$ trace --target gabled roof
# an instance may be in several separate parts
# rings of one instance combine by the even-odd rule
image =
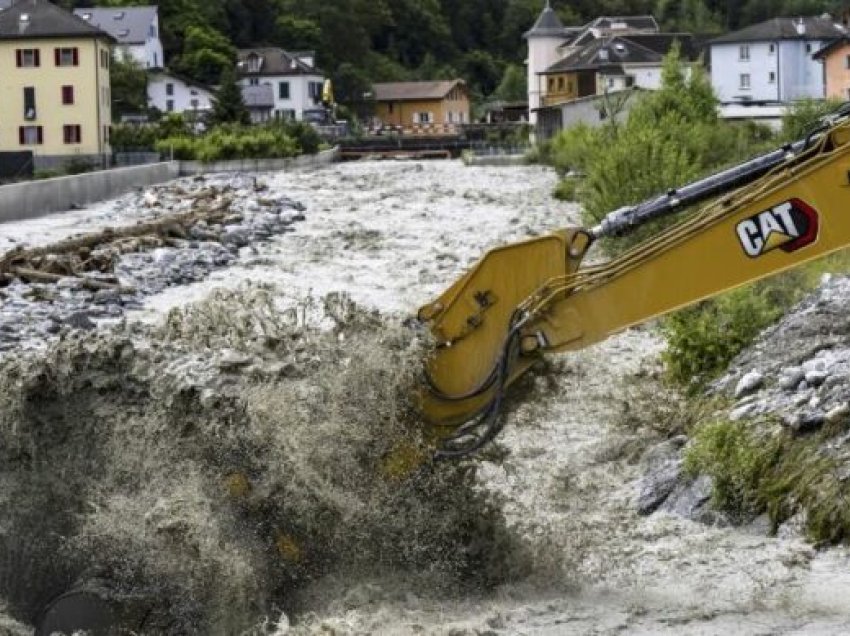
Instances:
[[[585,25],[568,43],[573,46],[581,46],[589,43],[601,36],[607,35],[631,33],[657,33],[661,30],[652,15],[639,15],[637,16],[601,16]]]
[[[159,69],[147,69],[148,77],[159,76],[164,79],[169,78],[180,81],[188,86],[194,87],[212,94],[216,91],[213,87],[196,81],[183,75],[167,70],[157,68]]]
[[[0,40],[67,37],[86,37],[112,39],[108,34],[46,0],[19,0],[0,13]]]
[[[457,86],[465,87],[465,81],[458,79],[442,81],[424,81],[377,83],[373,85],[374,97],[376,101],[432,100],[445,98],[448,93]]]
[[[850,36],[846,35],[834,40],[813,54],[813,59],[822,59],[830,55],[834,51],[844,46],[850,45]]]
[[[557,14],[550,6],[549,0],[547,0],[546,5],[532,28],[522,36],[526,39],[533,37],[566,37],[569,32],[565,29],[563,24]]]
[[[698,57],[699,51],[690,34],[631,34],[627,35],[609,36],[599,38],[571,53],[545,70],[542,74],[549,74],[583,70],[598,70],[607,71],[625,64],[661,64],[664,57],[672,47],[674,42],[680,42],[682,58],[691,61]]]
[[[73,10],[75,15],[110,34],[121,44],[144,44],[150,31],[150,25],[157,20],[157,6],[135,6],[133,7],[122,7],[80,8]]]
[[[313,66],[307,64],[293,54],[275,46],[265,48],[241,49],[237,51],[237,72],[239,76],[298,75],[322,75],[322,71]]]
[[[830,18],[818,17],[790,18],[777,17],[716,38],[709,42],[712,44],[781,40],[829,40],[840,37],[846,32]]]

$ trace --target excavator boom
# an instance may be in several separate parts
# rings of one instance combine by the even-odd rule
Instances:
[[[420,310],[419,316],[429,324],[438,345],[428,365],[429,385],[423,399],[423,412],[432,425],[441,455],[458,456],[477,451],[497,434],[502,425],[499,412],[504,391],[543,354],[585,348],[621,330],[811,260],[850,245],[850,107],[845,107],[800,141],[632,207],[617,210],[592,229],[568,228],[543,237],[494,249],[440,297]],[[652,220],[711,199],[700,211],[612,260],[599,265],[583,266],[581,262],[597,238],[621,236]]]

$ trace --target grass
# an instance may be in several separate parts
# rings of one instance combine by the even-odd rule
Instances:
[[[697,429],[685,456],[684,469],[690,475],[709,474],[714,480],[713,504],[730,515],[735,521],[742,522],[766,512],[769,516],[774,530],[796,513],[804,513],[806,537],[818,544],[829,544],[847,541],[850,537],[850,484],[839,476],[840,460],[826,455],[822,449],[825,440],[836,432],[834,427],[807,438],[797,438],[768,421],[761,425],[721,420],[705,424]]]

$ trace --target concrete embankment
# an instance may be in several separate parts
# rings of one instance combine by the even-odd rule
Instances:
[[[284,159],[251,159],[205,163],[194,161],[174,161],[120,168],[0,186],[0,223],[4,222],[36,218],[54,212],[68,210],[122,195],[136,188],[148,186],[169,181],[181,175],[193,175],[218,172],[255,172],[284,171],[326,165],[335,161],[338,155],[338,148],[333,148],[316,154]]]
[[[53,212],[65,210],[117,196],[136,188],[163,182],[176,178],[179,172],[179,162],[165,162],[154,164],[114,169],[28,182],[11,184],[0,187],[0,222],[4,222],[34,218]]]

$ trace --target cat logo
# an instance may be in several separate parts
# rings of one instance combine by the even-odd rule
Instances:
[[[745,219],[737,224],[736,231],[741,244],[748,257],[758,257],[777,248],[790,253],[812,243],[818,236],[818,214],[816,210],[800,199],[793,198],[769,209]]]

